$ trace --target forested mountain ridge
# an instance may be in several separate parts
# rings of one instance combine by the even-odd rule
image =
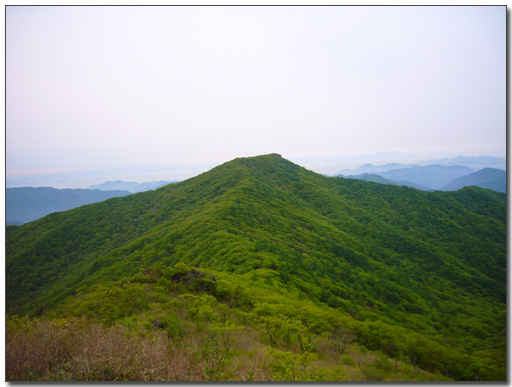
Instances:
[[[157,263],[171,268],[179,262],[209,270],[230,281],[242,280],[254,294],[252,302],[257,302],[258,289],[295,294],[293,300],[308,300],[320,306],[334,310],[350,319],[356,340],[369,349],[383,351],[394,358],[403,353],[424,368],[458,379],[484,378],[498,380],[503,377],[505,368],[506,226],[506,195],[472,186],[455,192],[429,192],[350,179],[326,177],[307,170],[275,155],[236,159],[191,179],[154,190],[50,215],[20,227],[8,227],[6,245],[7,314],[89,314],[80,304],[98,284],[118,281],[144,272]],[[400,340],[398,332],[412,332],[423,340],[422,348],[407,349],[406,335]],[[474,367],[469,376],[463,373],[470,366]]]

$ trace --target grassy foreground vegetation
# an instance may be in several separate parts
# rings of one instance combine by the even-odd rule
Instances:
[[[470,186],[457,192],[429,192],[341,178],[326,178],[273,155],[231,161],[193,179],[151,191],[51,215],[20,227],[7,227],[7,380],[489,380],[506,380],[506,195]]]
[[[7,348],[6,371],[8,380],[79,381],[315,381],[450,380],[439,375],[422,371],[409,360],[405,351],[402,359],[391,360],[383,351],[369,351],[355,341],[351,318],[337,312],[316,306],[310,302],[292,301],[288,296],[262,292],[252,299],[243,283],[245,278],[229,275],[213,280],[196,269],[178,263],[173,270],[157,263],[143,273],[116,283],[108,283],[83,292],[44,318],[10,317],[7,321]]]

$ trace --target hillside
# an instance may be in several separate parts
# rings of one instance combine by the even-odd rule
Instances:
[[[20,227],[7,227],[6,282],[7,314],[68,318],[83,316],[109,324],[148,321],[148,328],[182,326],[190,319],[199,333],[210,329],[225,339],[228,321],[268,338],[262,344],[270,347],[274,358],[298,361],[315,352],[318,360],[330,358],[340,363],[343,350],[338,355],[318,349],[335,344],[354,349],[352,360],[369,350],[396,360],[396,369],[418,368],[456,380],[505,380],[506,357],[506,195],[472,186],[456,192],[429,192],[351,179],[326,177],[307,170],[274,154],[233,160],[196,177],[152,191],[120,197],[61,213],[55,213]],[[384,368],[388,379],[422,380]],[[364,363],[351,366],[348,359],[345,369],[363,371]],[[375,362],[362,380],[372,380]],[[316,350],[305,345],[313,339],[319,343]]]
[[[478,171],[453,180],[448,184],[440,189],[450,191],[457,190],[463,187],[472,185],[500,192],[506,192],[506,172],[502,170],[490,168],[485,168]]]
[[[53,212],[64,211],[84,205],[102,201],[114,197],[127,195],[131,192],[119,190],[104,192],[99,190],[85,189],[57,189],[49,187],[22,187],[18,188],[6,188],[6,224],[11,225],[18,225],[38,219]]]

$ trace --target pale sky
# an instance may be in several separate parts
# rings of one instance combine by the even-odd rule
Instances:
[[[434,6],[232,7],[77,7],[6,7],[6,178],[46,171],[66,171],[134,166],[224,162],[239,157],[278,152],[287,158],[330,157],[392,151],[431,154],[442,152],[472,156],[506,156],[506,6]]]

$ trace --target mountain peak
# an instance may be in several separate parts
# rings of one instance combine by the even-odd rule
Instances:
[[[259,163],[264,162],[268,163],[273,162],[278,162],[282,160],[288,161],[283,158],[280,154],[274,153],[270,153],[272,154],[259,155],[255,156],[243,157],[239,157],[233,160],[234,161],[240,161],[245,164],[252,163]]]
[[[239,159],[283,159],[282,155],[281,155],[277,153],[271,153],[267,154],[254,156],[243,157],[239,157]]]
[[[307,171],[306,169],[284,158],[280,155],[275,153],[257,156],[236,159],[232,161],[238,163],[248,169],[253,176],[264,176],[273,180],[278,179],[283,183],[289,179],[295,180],[298,176],[299,173]],[[308,171],[308,172],[313,173],[315,172]]]
[[[238,157],[221,165],[213,169],[223,170],[226,168],[237,168],[242,167],[245,171],[249,170],[251,174],[260,175],[258,174],[268,175],[277,173],[278,175],[282,176],[289,174],[296,174],[299,169],[303,169],[302,167],[284,158],[280,154],[274,153],[247,157]]]

